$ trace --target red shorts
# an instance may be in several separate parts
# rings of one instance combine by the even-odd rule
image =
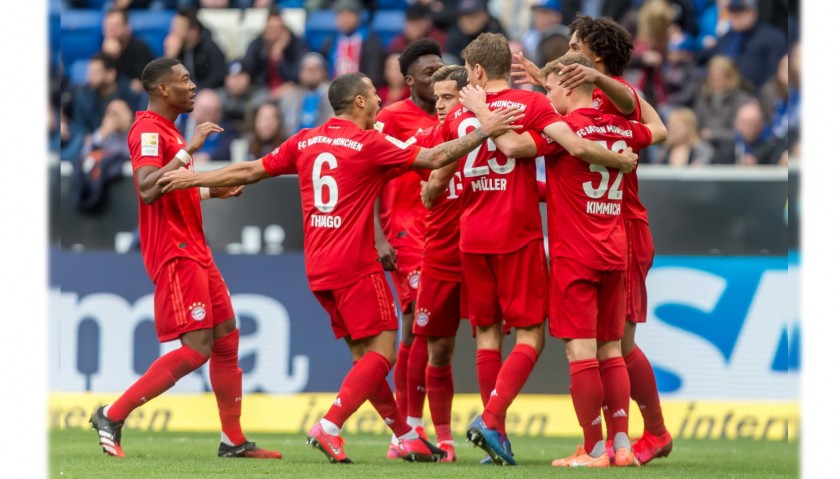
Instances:
[[[466,294],[459,281],[446,281],[435,278],[430,275],[423,275],[418,292],[417,303],[412,330],[415,335],[438,337],[452,337],[456,335],[461,318],[465,317],[466,309]]]
[[[420,256],[417,252],[403,248],[397,250],[397,270],[391,272],[391,279],[396,289],[402,313],[406,313],[411,312],[412,303],[416,302],[420,281],[420,270],[421,260]]]
[[[567,339],[583,339],[594,338],[600,341],[612,341],[622,339],[624,331],[626,298],[625,271],[600,271],[591,269],[569,258],[553,258],[551,264],[549,301],[550,305],[549,331],[552,337]]]
[[[626,220],[624,224],[628,243],[627,282],[627,295],[626,320],[635,323],[646,323],[647,307],[646,277],[652,265],[654,254],[654,247],[649,225],[645,221],[635,220]]]
[[[343,338],[349,336],[353,340],[375,336],[387,330],[398,330],[398,324],[394,301],[383,272],[377,272],[363,277],[352,284],[343,288],[332,290],[312,291],[316,298],[329,314],[332,328],[336,338]]]
[[[206,268],[190,258],[175,258],[164,264],[155,283],[154,304],[154,317],[157,334],[160,342],[172,341],[191,331],[209,328],[235,317],[228,289],[215,263]]]
[[[469,319],[474,326],[488,327],[504,319],[507,327],[527,327],[537,325],[544,321],[547,314],[547,281],[546,260],[542,238],[530,242],[518,250],[505,254],[483,254],[461,253],[463,276],[469,291]]]

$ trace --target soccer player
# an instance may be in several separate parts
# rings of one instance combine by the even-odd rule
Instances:
[[[380,216],[374,216],[379,252],[395,249],[396,259],[391,275],[402,311],[402,331],[394,372],[394,382],[398,407],[404,418],[424,436],[422,416],[425,397],[425,371],[428,358],[426,337],[421,337],[416,340],[412,330],[415,314],[414,310],[420,278],[426,211],[420,199],[420,177],[416,171],[410,171],[387,182],[380,197]],[[422,38],[409,44],[399,56],[400,69],[410,90],[410,97],[379,110],[374,128],[401,141],[410,141],[420,131],[438,125],[432,81],[432,74],[443,65],[439,44],[428,38]],[[387,457],[392,458],[398,457],[396,437],[392,437]],[[388,266],[388,255],[383,255],[383,265]],[[381,215],[381,235],[378,221]]]
[[[654,373],[648,358],[635,343],[636,324],[646,322],[647,306],[646,276],[653,262],[654,248],[646,211],[638,196],[638,175],[634,171],[625,176],[624,203],[622,210],[628,244],[627,251],[627,318],[622,344],[622,352],[630,377],[632,398],[637,402],[644,421],[644,431],[641,437],[634,441],[633,450],[640,462],[645,464],[658,457],[668,457],[673,447],[672,439],[665,425]],[[593,63],[593,69],[577,64],[564,67],[562,71],[562,87],[573,88],[583,83],[593,83],[596,87],[593,93],[594,106],[601,112],[621,115],[630,120],[647,122],[656,112],[645,100],[639,99],[633,88],[621,78],[629,62],[633,47],[632,38],[626,30],[611,19],[579,16],[570,24],[570,53],[582,53]],[[516,56],[520,62],[515,73],[519,78],[518,83],[544,83],[544,76],[535,65],[520,54]],[[607,414],[606,419],[608,432],[612,430],[611,415]]]
[[[570,155],[549,138],[535,134],[532,139],[525,135],[509,135],[495,139],[499,148],[509,155],[546,155],[550,267],[550,334],[564,340],[570,364],[572,400],[584,435],[584,443],[572,456],[554,461],[552,465],[566,467],[609,467],[611,458],[606,449],[601,426],[601,406],[606,403],[605,414],[612,414],[615,466],[640,465],[632,452],[627,432],[630,391],[629,377],[622,358],[620,343],[624,330],[626,299],[625,276],[627,243],[621,214],[622,202],[622,172],[588,164]],[[571,54],[549,63],[544,69],[549,99],[573,129],[582,137],[600,142],[607,148],[619,151],[629,146],[638,149],[663,141],[666,136],[665,128],[658,116],[648,125],[631,122],[619,116],[601,113],[593,108],[592,84],[584,84],[570,90],[560,86],[558,67],[576,64],[591,67],[591,62],[581,54]],[[511,137],[526,143],[526,148],[512,148],[508,142]]]
[[[396,355],[395,344],[398,325],[393,301],[374,247],[373,202],[387,179],[404,173],[410,168],[439,168],[456,160],[494,134],[517,127],[510,124],[522,117],[515,108],[501,110],[490,123],[466,136],[430,149],[417,148],[372,130],[380,100],[370,79],[360,72],[337,77],[329,86],[328,97],[336,115],[321,126],[299,132],[260,160],[232,165],[215,171],[196,174],[183,169],[168,172],[159,182],[166,191],[199,187],[244,185],[282,174],[298,174],[301,190],[304,225],[304,248],[307,277],[312,291],[329,315],[335,336],[346,341],[356,362],[347,375],[331,408],[308,432],[308,442],[323,452],[331,462],[350,463],[344,450],[344,441],[339,432],[346,420],[369,398],[398,439],[400,457],[408,460],[437,461],[446,454],[426,441],[400,417],[392,391],[386,380]]]
[[[491,140],[469,153],[460,165],[464,180],[463,205],[460,232],[461,265],[468,294],[469,319],[476,330],[477,352],[477,372],[480,390],[489,398],[483,413],[469,426],[468,439],[486,451],[497,464],[515,464],[507,437],[503,432],[506,411],[526,381],[544,345],[544,323],[547,312],[546,291],[547,274],[539,209],[535,162],[533,158],[509,158],[499,152]],[[624,159],[591,143],[587,146],[563,123],[545,96],[538,93],[507,88],[512,56],[507,41],[503,35],[484,33],[462,51],[470,83],[487,89],[490,108],[516,107],[524,112],[522,124],[525,129],[545,132],[582,156],[593,156],[618,167]],[[464,137],[470,129],[479,127],[479,120],[466,108],[457,108],[448,115],[443,126],[443,139]],[[516,345],[506,361],[501,361],[502,319],[510,326],[516,328]],[[635,156],[629,153],[631,165]]]
[[[156,331],[161,342],[180,340],[181,347],[162,356],[112,404],[98,408],[92,415],[90,421],[99,434],[99,443],[110,456],[125,457],[121,444],[123,422],[132,411],[172,387],[179,379],[209,362],[210,381],[217,401],[222,429],[218,457],[281,458],[281,453],[259,448],[244,437],[240,423],[242,388],[242,372],[238,364],[239,334],[227,287],[214,262],[203,233],[200,200],[213,197],[226,198],[240,195],[241,187],[224,187],[164,193],[156,181],[166,173],[184,167],[193,169],[192,155],[201,148],[208,135],[223,131],[219,126],[209,122],[198,125],[188,145],[173,123],[179,114],[192,111],[196,88],[186,68],[177,59],[157,59],[147,64],[142,73],[142,84],[149,97],[148,110],[137,112],[128,139],[139,203],[139,228],[141,251],[146,269],[155,286],[154,302]]]

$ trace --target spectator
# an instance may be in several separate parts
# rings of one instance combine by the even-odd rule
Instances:
[[[194,110],[188,115],[180,115],[176,121],[176,125],[188,144],[191,140],[197,125],[207,122],[215,123],[225,130],[220,133],[208,136],[201,149],[194,154],[193,158],[196,163],[206,163],[210,161],[231,161],[231,151],[230,147],[233,140],[237,139],[239,135],[233,126],[223,117],[221,100],[217,92],[209,87],[198,91],[195,97]]]
[[[686,35],[681,35],[673,38],[669,43],[666,62],[663,67],[663,76],[667,106],[678,106],[691,107],[703,81],[702,73],[694,58],[694,42]]]
[[[459,0],[457,14],[457,22],[450,28],[447,39],[446,52],[450,57],[446,59],[462,65],[461,53],[465,47],[482,33],[499,33],[505,35],[505,32],[498,20],[488,13],[486,0]]]
[[[718,149],[715,162],[725,164],[735,164],[749,166],[761,164],[778,164],[783,152],[786,148],[783,141],[774,138],[765,124],[760,106],[757,101],[749,101],[741,106],[735,115],[734,128],[734,139],[723,142]]]
[[[562,56],[569,51],[569,36],[559,33],[550,33],[541,40],[538,46],[538,54],[540,58],[543,58],[545,63],[547,63]]]
[[[733,139],[733,120],[738,109],[745,103],[751,100],[752,96],[745,92],[742,88],[740,75],[734,63],[730,58],[723,56],[716,56],[709,61],[706,80],[694,104],[694,108],[701,130],[701,138],[711,142],[717,149],[721,142]]]
[[[247,136],[248,142],[248,160],[255,160],[263,157],[279,146],[286,138],[284,131],[285,131],[282,119],[281,111],[277,103],[272,101],[267,101],[259,106],[255,113],[253,121],[253,131]]]
[[[89,60],[86,84],[78,89],[73,96],[73,111],[71,120],[78,128],[82,135],[92,134],[100,125],[104,116],[106,107],[113,99],[118,98],[124,100],[134,112],[144,109],[146,101],[145,94],[140,94],[132,91],[127,80],[118,76],[114,61],[109,57],[99,52]]]
[[[568,22],[572,21],[575,17],[577,13],[594,18],[605,16],[609,17],[618,22],[632,9],[632,0],[563,0],[563,17]]]
[[[322,53],[328,60],[330,67],[330,78],[334,78],[340,75],[360,71],[369,77],[376,87],[383,85],[383,75],[384,59],[382,53],[383,49],[381,40],[377,34],[361,23],[361,16],[362,6],[359,0],[338,0],[333,7],[337,13],[336,20],[338,31],[328,37],[322,48]]]
[[[725,55],[734,59],[739,70],[744,76],[750,88],[757,89],[773,76],[776,65],[787,49],[787,41],[783,32],[774,27],[759,21],[759,15],[756,5],[756,0],[731,0],[729,5],[731,29],[717,43],[711,50],[706,52],[700,61],[712,55]]]
[[[312,128],[322,124],[334,114],[327,95],[329,85],[326,62],[321,54],[314,52],[305,54],[301,63],[300,84],[281,98],[280,106],[283,114],[283,122],[286,129],[286,136],[289,137],[304,128]]]
[[[256,107],[268,99],[268,92],[265,86],[252,86],[251,77],[243,68],[242,61],[237,60],[230,63],[225,80],[224,88],[218,89],[224,117],[232,122],[238,131],[245,131],[247,127],[247,120],[251,118]]]
[[[673,14],[671,6],[667,0],[646,0],[639,11],[638,18],[638,26],[634,41],[633,51],[626,75],[626,80],[646,97],[650,103],[656,107],[660,107],[666,103],[666,94],[662,68],[666,53]]]
[[[760,92],[759,98],[765,120],[770,122],[770,127],[774,136],[778,138],[782,138],[787,137],[789,121],[788,111],[790,106],[789,102],[790,96],[789,90],[791,89],[789,80],[790,76],[789,68],[788,55],[783,56],[778,65],[776,75],[764,85]]]
[[[101,124],[94,133],[86,138],[80,161],[75,162],[71,184],[71,193],[76,209],[86,212],[96,212],[102,207],[107,183],[122,177],[122,165],[130,159],[128,145],[128,132],[132,124],[134,113],[124,100],[117,98],[108,103]]]
[[[446,32],[435,26],[433,22],[430,8],[419,1],[409,6],[406,12],[406,18],[404,30],[393,39],[389,48],[389,52],[394,53],[399,53],[403,51],[408,44],[421,38],[429,38],[435,41],[443,48],[446,44],[447,37]]]
[[[659,151],[657,162],[674,166],[703,165],[711,163],[714,156],[715,150],[710,144],[699,137],[697,118],[690,108],[680,107],[670,112],[667,120],[668,138]]]
[[[730,0],[715,0],[701,13],[698,27],[699,31],[696,45],[696,49],[701,51],[705,50],[710,51],[717,43],[719,38],[723,37],[730,30],[729,12],[728,5]]]
[[[532,16],[531,22],[533,26],[522,36],[521,40],[526,56],[532,59],[538,65],[543,65],[555,58],[544,58],[539,48],[540,43],[549,35],[560,34],[568,38],[569,34],[569,30],[567,26],[563,24],[562,6],[560,0],[538,0],[531,6]]]
[[[276,10],[270,10],[266,22],[262,35],[258,36],[250,43],[243,60],[244,71],[250,75],[250,80],[253,85],[262,86],[267,88],[272,99],[277,99],[297,82],[301,59],[308,50],[306,43],[295,35],[285,24],[282,15]]]
[[[399,60],[400,53],[392,53],[386,58],[384,75],[386,84],[378,88],[378,94],[382,102],[380,106],[384,108],[389,105],[405,99],[410,96],[410,88],[405,84],[405,79],[400,69]]]
[[[127,10],[111,9],[105,15],[103,21],[103,40],[101,49],[104,54],[112,58],[115,62],[118,73],[129,79],[132,90],[139,92],[144,92],[140,78],[143,67],[155,58],[148,45],[142,40],[136,37],[132,33]]]
[[[799,152],[801,124],[800,108],[801,96],[801,66],[800,43],[796,43],[792,48],[790,54],[790,63],[788,93],[788,108],[787,112],[788,122],[788,141],[791,151],[791,157],[800,158]]]
[[[179,10],[173,17],[170,27],[170,31],[164,41],[164,56],[168,58],[177,58],[186,67],[190,74],[190,78],[201,88],[217,88],[222,86],[227,69],[224,54],[212,38],[210,31],[206,30],[197,17],[196,10],[190,9],[186,10]]]

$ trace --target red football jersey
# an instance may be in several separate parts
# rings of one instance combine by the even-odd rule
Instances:
[[[534,239],[543,238],[534,158],[507,158],[490,139],[459,161],[464,183],[460,247],[463,252],[478,254],[501,254],[515,251]],[[524,125],[524,130],[541,131],[545,127],[561,119],[545,95],[523,90],[506,89],[501,91],[487,93],[487,104],[491,110],[508,107],[519,107],[526,116],[515,124]],[[464,136],[480,125],[478,119],[465,108],[461,107],[450,112],[443,125],[443,137],[447,141]]]
[[[619,170],[591,164],[572,156],[549,137],[532,133],[538,146],[538,153],[546,156],[547,210],[550,258],[561,257],[571,258],[595,270],[626,270],[626,254],[627,242],[621,212],[623,208],[622,174]],[[599,143],[615,152],[621,152],[629,146],[636,150],[649,146],[651,139],[650,130],[642,124],[629,121],[620,116],[604,114],[592,108],[574,110],[565,117],[566,122],[572,130],[582,138]]]
[[[426,211],[420,199],[420,177],[417,172],[412,170],[387,182],[381,194],[380,216],[384,233],[394,248],[414,248],[419,252],[423,246],[425,217]],[[409,99],[406,99],[387,106],[378,113],[376,129],[401,141],[408,141],[422,130],[438,125],[439,121],[436,114],[429,115]]]
[[[146,269],[151,279],[155,282],[163,265],[172,258],[187,257],[207,267],[212,263],[212,257],[204,236],[199,192],[198,188],[174,191],[164,194],[149,206],[140,199],[140,192],[135,179],[135,183],[139,206],[139,230],[141,251]],[[152,111],[139,111],[129,132],[128,143],[133,170],[136,172],[140,167],[149,166],[160,168],[170,162],[177,152],[185,147],[186,142],[172,121]],[[192,159],[187,166],[192,170],[193,164]]]
[[[422,266],[423,275],[430,275],[440,280],[454,282],[461,281],[460,253],[459,247],[461,204],[460,197],[463,190],[462,172],[457,171],[451,180],[447,189],[435,200],[435,204],[427,211],[425,219],[425,242],[423,247]],[[442,133],[442,129],[439,125],[433,128],[425,130],[415,137],[417,145],[426,148],[432,148],[444,142]],[[431,170],[418,170],[424,180],[428,180]]]
[[[312,291],[342,288],[369,274],[382,270],[374,245],[373,202],[388,179],[405,172],[412,164],[420,150],[416,146],[397,145],[401,143],[373,130],[363,130],[350,121],[332,118],[321,126],[299,132],[261,160],[267,172],[273,176],[298,173],[301,193],[304,227],[304,248],[307,277]]]
[[[636,219],[648,222],[646,209],[639,199],[638,192],[638,181],[637,172],[635,169],[630,173],[624,176],[624,204],[622,210],[622,217],[625,219]],[[642,123],[641,114],[641,109],[639,105],[639,98],[634,88],[621,77],[616,76],[612,76],[612,78],[618,81],[627,87],[633,94],[636,100],[636,108],[630,115],[623,115],[599,88],[595,88],[593,92],[593,101],[595,108],[604,113],[620,116],[633,121]],[[634,148],[637,153],[639,152]]]

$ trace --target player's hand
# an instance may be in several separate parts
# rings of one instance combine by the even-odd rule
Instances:
[[[474,112],[479,108],[486,106],[486,92],[479,86],[468,84],[459,93],[460,97],[460,101],[469,111]]]
[[[197,186],[195,183],[196,175],[192,172],[185,168],[178,168],[178,169],[165,173],[156,183],[162,188],[161,192],[166,193],[175,190],[181,190]]]
[[[196,152],[201,148],[209,135],[225,131],[220,126],[211,122],[206,122],[198,125],[187,149],[188,152]]]
[[[592,68],[577,64],[563,66],[558,72],[559,78],[559,86],[560,86],[566,89],[572,89],[584,84],[594,84],[600,72]]]
[[[433,201],[430,196],[429,183],[421,180],[421,200],[424,205],[426,209],[431,209],[433,205]]]
[[[636,166],[638,162],[638,155],[634,153],[632,148],[628,147],[622,151],[619,155],[621,158],[621,166],[618,168],[621,172],[626,174],[631,172]]]
[[[531,61],[525,57],[523,52],[514,54],[511,72],[511,77],[515,79],[514,84],[531,84],[545,88],[545,76],[539,67]]]
[[[376,240],[375,244],[378,256],[377,261],[381,263],[385,271],[396,271],[396,251],[386,239],[383,238]]]
[[[241,195],[244,189],[244,185],[238,185],[240,186],[224,187],[210,187],[210,197],[213,198],[228,199],[226,198],[236,197]]]
[[[492,112],[481,125],[484,130],[489,136],[494,137],[502,134],[508,131],[522,129],[523,125],[514,125],[513,123],[520,120],[525,116],[522,110],[516,107],[508,107],[503,109],[498,109]]]

